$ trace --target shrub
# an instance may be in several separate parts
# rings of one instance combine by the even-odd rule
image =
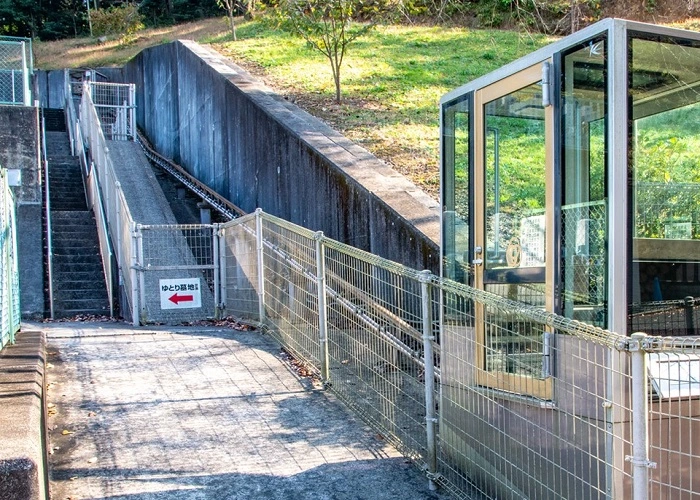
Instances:
[[[144,28],[143,20],[141,15],[138,10],[138,6],[134,4],[124,4],[117,7],[112,7],[105,9],[99,9],[92,11],[91,16],[93,35],[97,37],[104,36],[118,36],[123,40],[128,40],[132,38],[136,32]]]

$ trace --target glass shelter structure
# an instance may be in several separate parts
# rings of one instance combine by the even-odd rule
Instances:
[[[441,99],[442,276],[523,305],[624,335],[640,332],[656,336],[687,338],[700,335],[700,33],[617,19],[606,19],[454,90]],[[493,492],[499,498],[526,498],[534,483],[548,485],[543,498],[625,498],[630,491],[624,456],[630,446],[628,409],[633,381],[627,358],[546,327],[535,329],[506,310],[475,302],[471,305],[445,304],[441,326],[443,399],[465,402],[463,415],[457,413],[458,404],[441,406],[441,436],[466,459],[462,468],[473,478],[484,474],[497,479]],[[700,446],[700,355],[693,353],[665,357],[667,373],[684,374],[683,388],[650,390],[650,410],[658,417],[651,438],[652,455],[666,460],[656,476],[657,485],[676,475],[684,496],[657,496],[661,498],[698,498],[700,475],[696,472]],[[673,418],[663,412],[681,392],[685,401],[674,400]],[[567,435],[565,446],[557,440]],[[668,436],[680,436],[671,444]]]
[[[699,327],[697,302],[700,297],[700,33],[608,18],[445,95],[441,102],[443,239],[443,276],[519,301],[537,305],[555,313],[621,333],[640,331],[657,335],[693,335]]]

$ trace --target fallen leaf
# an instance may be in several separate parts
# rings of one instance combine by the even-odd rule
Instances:
[[[75,431],[70,431],[65,429],[62,431],[62,435],[67,435],[75,433],[73,432]]]

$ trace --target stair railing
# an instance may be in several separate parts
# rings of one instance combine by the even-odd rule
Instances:
[[[74,146],[73,154],[80,159],[82,177],[83,177],[87,201],[95,216],[98,230],[98,237],[102,259],[103,271],[105,276],[110,312],[110,317],[114,317],[114,272],[112,265],[115,257],[109,235],[106,213],[97,175],[93,163],[88,161],[85,149],[85,143],[80,122],[75,111],[69,79],[66,79],[66,93],[65,106],[67,111],[66,116],[70,132],[71,142]]]
[[[47,258],[48,284],[49,304],[50,318],[54,320],[54,298],[53,275],[53,252],[52,235],[51,212],[50,194],[49,171],[49,166],[46,147],[46,128],[45,119],[42,115],[41,125],[42,155],[42,159],[44,170],[45,196],[46,224]]]

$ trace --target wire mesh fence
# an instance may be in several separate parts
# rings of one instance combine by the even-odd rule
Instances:
[[[131,84],[117,84],[91,81],[87,83],[90,94],[104,134],[107,140],[135,140],[135,86]]]
[[[0,167],[0,349],[9,343],[13,343],[15,333],[19,330],[20,322],[19,282],[18,275],[18,261],[16,237],[16,224],[13,195],[9,188],[6,170]]]
[[[543,288],[515,287],[512,294],[479,290],[390,262],[259,211],[224,224],[185,226],[136,226],[130,219],[103,147],[104,138],[99,126],[90,133],[90,147],[103,189],[107,217],[113,237],[116,229],[118,261],[133,304],[135,321],[182,321],[180,303],[200,300],[199,315],[229,314],[260,325],[384,438],[421,466],[431,481],[440,484],[457,498],[696,498],[700,499],[700,402],[700,340],[692,337],[624,336],[542,310]],[[597,218],[588,207],[570,215],[568,245],[576,248],[579,231],[587,232],[590,246]],[[583,280],[581,300],[598,305],[600,285],[596,277],[574,270],[572,281]],[[592,248],[574,249],[589,258],[588,266],[601,254]],[[85,119],[99,124],[95,111],[85,111]]]
[[[21,105],[29,106],[31,102],[30,85],[30,78],[32,71],[32,58],[31,39],[8,37],[0,37],[0,104]]]
[[[109,261],[111,266],[111,256],[108,250],[113,249],[115,257],[118,277],[121,284],[123,302],[128,306],[122,308],[123,316],[138,321],[139,314],[138,305],[135,263],[136,254],[135,225],[116,175],[112,161],[108,153],[107,145],[98,114],[93,103],[89,92],[85,92],[82,97],[79,112],[79,122],[69,125],[76,128],[75,141],[79,136],[81,144],[76,148],[82,156],[86,147],[90,153],[90,164],[86,158],[81,160],[87,168],[86,177],[92,194],[97,189],[101,193],[99,197],[95,194],[91,201],[98,201],[103,205],[96,213],[96,219],[106,223],[98,226],[103,262]],[[73,98],[69,87],[66,96],[67,102]],[[105,229],[109,234],[100,234]],[[108,277],[113,273],[110,268],[109,273]]]
[[[176,323],[215,316],[218,302],[218,244],[215,225],[144,225],[138,224],[136,236],[137,254],[134,264],[138,277],[140,316],[143,320],[151,322]]]
[[[700,452],[700,359],[696,344],[667,344],[674,339],[648,336],[643,342],[545,312],[541,308],[481,291],[392,263],[260,212],[221,226],[222,292],[227,312],[265,326],[286,349],[318,375],[333,392],[386,439],[425,469],[429,477],[458,498],[700,498],[697,469]],[[671,369],[657,358],[662,355],[676,363]]]

